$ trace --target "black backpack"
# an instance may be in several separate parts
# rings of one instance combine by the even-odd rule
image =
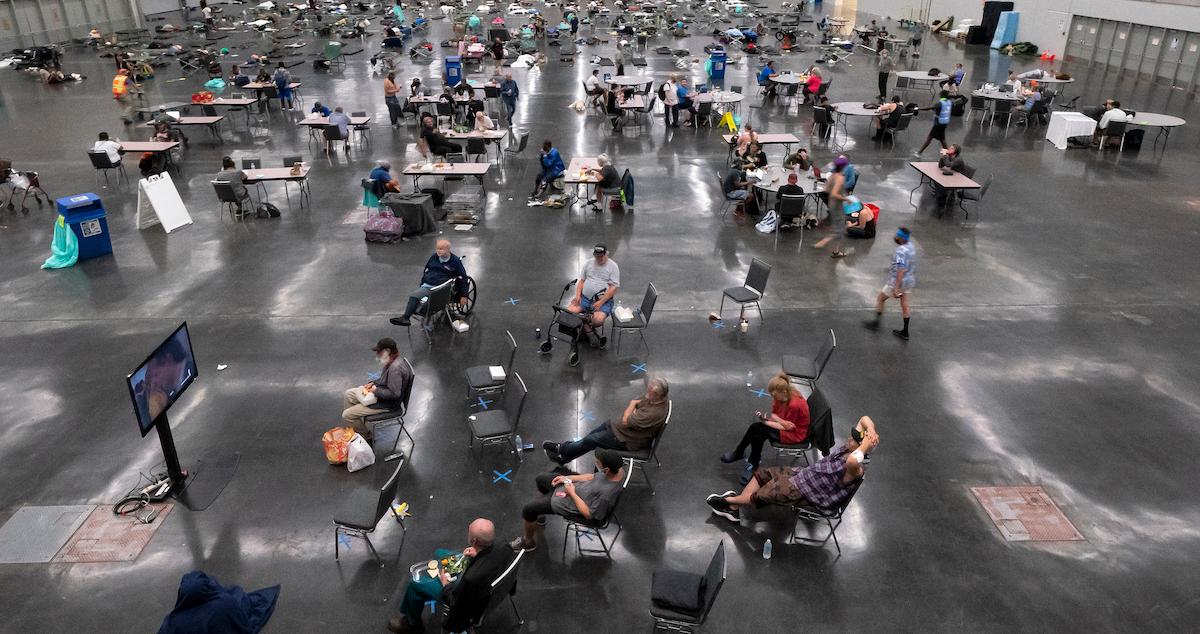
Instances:
[[[667,83],[663,82],[659,87],[657,91],[657,95],[660,101],[666,102],[666,95],[665,91]]]
[[[281,215],[280,211],[274,204],[267,202],[261,202],[256,209],[256,217],[261,219],[266,218],[279,218]]]

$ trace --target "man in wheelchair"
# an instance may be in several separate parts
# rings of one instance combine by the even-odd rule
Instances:
[[[603,348],[606,343],[606,337],[598,336],[598,332],[603,332],[603,324],[607,316],[611,314],[613,307],[612,300],[619,287],[620,276],[618,264],[609,258],[606,244],[596,244],[593,250],[593,260],[586,263],[583,268],[578,282],[575,286],[575,295],[566,308],[568,312],[581,315],[584,319],[583,331],[592,346]]]
[[[410,294],[404,313],[398,317],[391,318],[390,322],[394,325],[406,327],[410,325],[410,318],[429,297],[431,289],[453,279],[458,280],[454,287],[454,293],[461,311],[466,308],[468,303],[468,275],[460,258],[451,252],[450,240],[439,239],[436,244],[435,252],[426,263],[419,288]]]

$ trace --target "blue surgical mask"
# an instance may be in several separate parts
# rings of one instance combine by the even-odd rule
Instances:
[[[439,255],[438,258],[440,262],[444,263],[448,263],[450,260],[450,256],[448,255],[444,257]]]

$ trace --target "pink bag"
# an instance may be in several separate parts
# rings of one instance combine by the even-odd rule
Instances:
[[[380,242],[389,243],[401,240],[403,229],[403,220],[395,217],[392,211],[381,208],[378,214],[369,218],[364,225],[365,239],[370,242]]]

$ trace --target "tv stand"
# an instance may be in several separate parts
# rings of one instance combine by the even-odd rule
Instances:
[[[183,490],[188,474],[181,467],[167,416],[165,412],[156,419],[154,424],[157,430],[164,456],[168,475],[171,482],[171,494],[177,494]]]

